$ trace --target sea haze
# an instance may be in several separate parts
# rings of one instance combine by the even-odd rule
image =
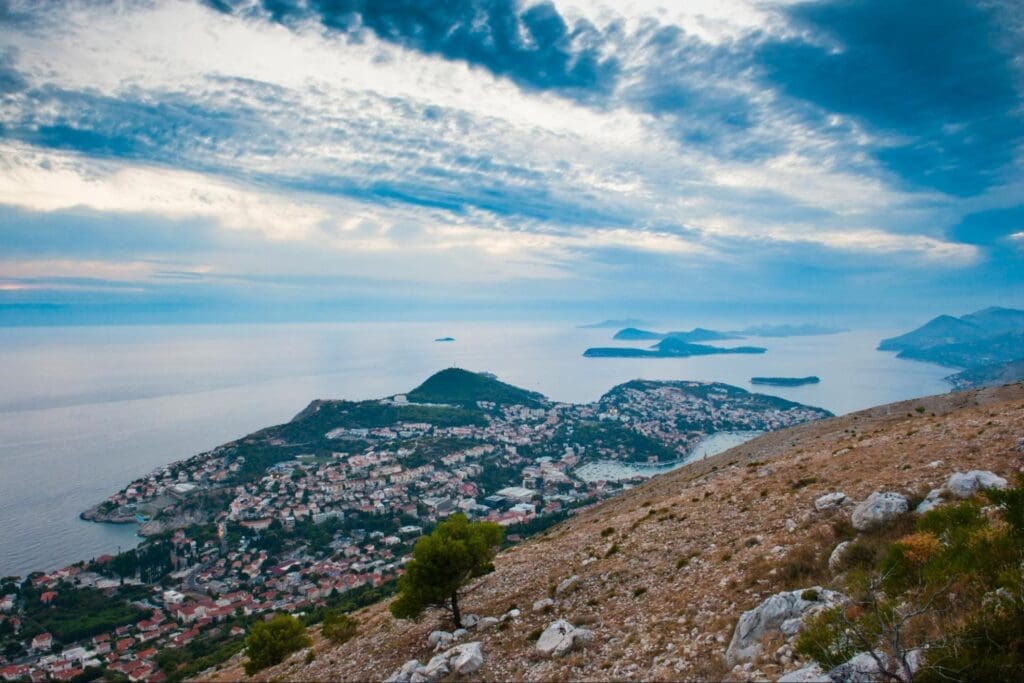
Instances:
[[[613,330],[478,323],[404,324],[239,325],[0,328],[0,557],[0,576],[51,569],[135,544],[134,527],[86,523],[76,519],[79,512],[159,465],[195,454],[259,428],[288,420],[314,398],[366,399],[404,392],[446,366],[494,372],[503,380],[562,401],[592,402],[614,385],[632,379],[721,381],[844,413],[882,403],[948,391],[942,378],[951,370],[930,364],[896,359],[893,354],[874,350],[879,339],[894,334],[893,330],[859,331],[816,337],[750,339],[769,351],[757,356],[727,355],[664,359],[583,358],[586,347],[612,345]],[[798,387],[751,387],[749,378],[756,376],[820,376],[821,384]],[[454,336],[455,342],[436,343],[434,338]]]

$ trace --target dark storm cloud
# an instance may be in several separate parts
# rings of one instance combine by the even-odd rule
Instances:
[[[796,28],[804,30],[797,39],[763,41],[755,48],[754,61],[773,85],[796,100],[818,106],[822,113],[839,113],[860,119],[872,132],[894,136],[898,141],[875,149],[877,159],[908,182],[959,195],[976,193],[998,182],[1024,137],[1019,99],[1018,79],[999,12],[982,4],[957,0],[935,0],[927,3],[834,0],[795,5],[786,12]]]
[[[273,21],[290,24],[313,19],[329,29],[356,37],[366,30],[386,41],[414,50],[468,63],[509,79],[523,88],[575,92],[582,98],[593,92],[604,92],[612,87],[619,68],[616,59],[602,56],[603,36],[590,24],[583,20],[570,25],[551,3],[541,3],[525,7],[513,0],[312,0],[304,2],[287,0],[260,0],[261,10]],[[208,0],[209,5],[222,12],[253,11],[250,5],[226,0]]]

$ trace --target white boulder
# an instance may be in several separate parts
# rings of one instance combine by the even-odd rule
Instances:
[[[819,587],[807,589],[783,592],[769,597],[756,607],[743,613],[738,622],[731,641],[726,651],[726,661],[730,666],[753,660],[761,651],[761,639],[770,632],[782,630],[784,626],[788,632],[798,633],[801,621],[821,611],[841,602],[844,598],[842,594]]]
[[[476,627],[477,630],[480,631],[488,629],[496,625],[501,622],[501,619],[494,617],[483,617],[477,622]]]
[[[915,509],[915,514],[923,514],[937,507],[943,502],[942,492],[939,488],[930,490],[925,499],[920,502]]]
[[[447,648],[451,644],[454,639],[453,634],[449,632],[440,630],[436,630],[429,633],[427,641],[428,647],[434,648],[435,650]]]
[[[888,667],[888,659],[885,653],[876,651],[873,656],[870,652],[859,653],[846,662],[832,669],[828,673],[829,678],[836,683],[875,683],[883,678],[876,656],[884,666]]]
[[[828,674],[823,671],[818,663],[811,663],[799,669],[786,673],[778,679],[778,683],[832,683],[832,680]]]
[[[952,474],[946,484],[946,488],[955,496],[961,498],[968,498],[974,495],[982,489],[987,488],[1005,489],[1008,484],[1007,480],[989,471],[972,470],[965,473],[956,473]]]
[[[577,575],[573,575],[558,584],[555,590],[555,595],[560,595],[573,589],[579,581],[579,577]]]
[[[449,666],[452,671],[458,674],[467,674],[477,671],[483,664],[483,656],[480,642],[470,642],[458,646],[449,651]]]
[[[865,500],[856,506],[851,516],[852,525],[858,530],[863,531],[888,523],[908,511],[908,500],[900,494],[893,492],[874,492]]]
[[[555,602],[552,598],[546,598],[534,602],[532,606],[532,611],[537,612],[543,611],[545,609],[550,606],[554,606]]]
[[[474,614],[468,614],[463,616],[461,620],[463,628],[467,629],[471,629],[478,623],[479,619],[478,615]]]
[[[846,502],[847,498],[846,494],[841,492],[833,492],[819,497],[815,500],[814,504],[816,511],[821,512],[836,508],[840,506]]]
[[[467,674],[477,671],[483,664],[483,656],[480,642],[471,642],[456,646],[436,655],[424,666],[417,668],[411,666],[415,660],[409,662],[397,673],[401,674],[410,666],[410,671],[408,681],[414,683],[417,676],[427,681],[437,681],[447,676],[451,673],[460,674]],[[398,680],[392,683],[403,683]]]
[[[547,626],[536,643],[536,648],[541,654],[549,656],[562,656],[573,650],[577,644],[589,642],[593,637],[593,631],[576,627],[566,620],[560,619]]]
[[[385,679],[385,683],[412,683],[413,679],[420,680],[424,678],[421,672],[425,667],[416,659],[408,661],[398,670],[392,674],[389,678]]]
[[[828,559],[828,566],[830,571],[837,574],[845,555],[851,545],[851,541],[843,541],[836,546],[831,553]]]

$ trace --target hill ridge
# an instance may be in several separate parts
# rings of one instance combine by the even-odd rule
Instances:
[[[831,524],[848,511],[816,512],[815,499],[837,490],[858,502],[877,490],[899,491],[913,497],[959,470],[986,469],[1006,477],[1023,464],[1018,444],[1024,433],[1024,383],[991,389],[940,395],[891,404],[770,433],[718,455],[651,479],[626,493],[603,502],[498,555],[495,572],[477,580],[466,592],[464,612],[498,617],[515,605],[522,613],[504,627],[471,634],[481,644],[485,665],[476,675],[489,680],[640,680],[721,679],[730,675],[723,656],[740,613],[783,589],[802,587],[786,579],[809,544],[826,552],[835,543]],[[426,642],[430,630],[448,627],[440,613],[430,613],[419,623],[394,621],[381,603],[356,612],[361,634],[341,647],[327,644],[316,634],[316,660],[304,664],[303,653],[256,676],[260,680],[381,680],[393,674],[407,659],[432,657]],[[594,632],[593,640],[565,657],[539,657],[530,635],[560,617]],[[797,665],[783,665],[768,652],[749,676],[776,677]],[[238,668],[230,667],[211,678],[226,680],[241,677]],[[533,603],[553,597],[550,609],[533,611]],[[556,586],[573,577],[570,589],[556,592]]]

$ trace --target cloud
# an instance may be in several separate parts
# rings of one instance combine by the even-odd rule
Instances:
[[[936,51],[926,45],[894,47],[861,3],[798,5],[738,0],[667,5],[596,3],[231,2],[210,6],[155,0],[119,6],[88,2],[17,5],[18,25],[0,41],[0,241],[8,258],[36,269],[10,286],[115,281],[97,273],[97,262],[132,274],[132,264],[157,264],[134,282],[156,297],[251,290],[299,297],[348,292],[428,292],[445,301],[492,295],[535,301],[592,296],[628,300],[680,292],[724,299],[753,289],[782,298],[813,296],[800,288],[828,281],[820,296],[900,272],[919,285],[950,273],[996,292],[1013,282],[1011,225],[988,229],[969,216],[1016,204],[1022,179],[1007,87],[1017,88],[1007,24],[993,25],[986,11],[944,3],[920,30],[926,33],[960,21],[964,35],[991,38],[968,63],[929,64]],[[986,100],[964,105],[932,88],[970,70],[981,70]],[[935,156],[920,168],[891,156],[922,151]],[[871,103],[848,95],[845,86],[880,95]],[[892,25],[905,27],[913,15],[891,8]],[[980,275],[994,263],[1005,269],[1002,279]]]
[[[862,122],[878,139],[871,152],[882,164],[908,182],[954,194],[974,194],[1002,181],[1017,148],[1024,140],[1024,121],[1020,107],[1020,75],[1013,66],[1014,54],[1007,51],[1005,22],[994,6],[959,0],[936,0],[924,8],[914,3],[829,0],[823,2],[794,4],[785,11],[797,33],[787,38],[771,37],[755,43],[752,63],[772,85],[793,99],[795,108],[811,105],[804,113],[824,121],[830,114],[846,115]]]
[[[582,94],[592,91],[603,92],[613,87],[618,68],[616,60],[603,54],[602,35],[588,22],[582,19],[570,26],[552,3],[542,2],[523,6],[514,0],[341,0],[305,2],[285,0],[262,0],[256,9],[249,3],[214,0],[208,3],[218,11],[250,15],[261,14],[276,22],[293,25],[313,20],[319,22],[328,30],[359,39],[367,32],[401,47],[460,61],[510,79],[522,87],[537,89],[551,89]]]

